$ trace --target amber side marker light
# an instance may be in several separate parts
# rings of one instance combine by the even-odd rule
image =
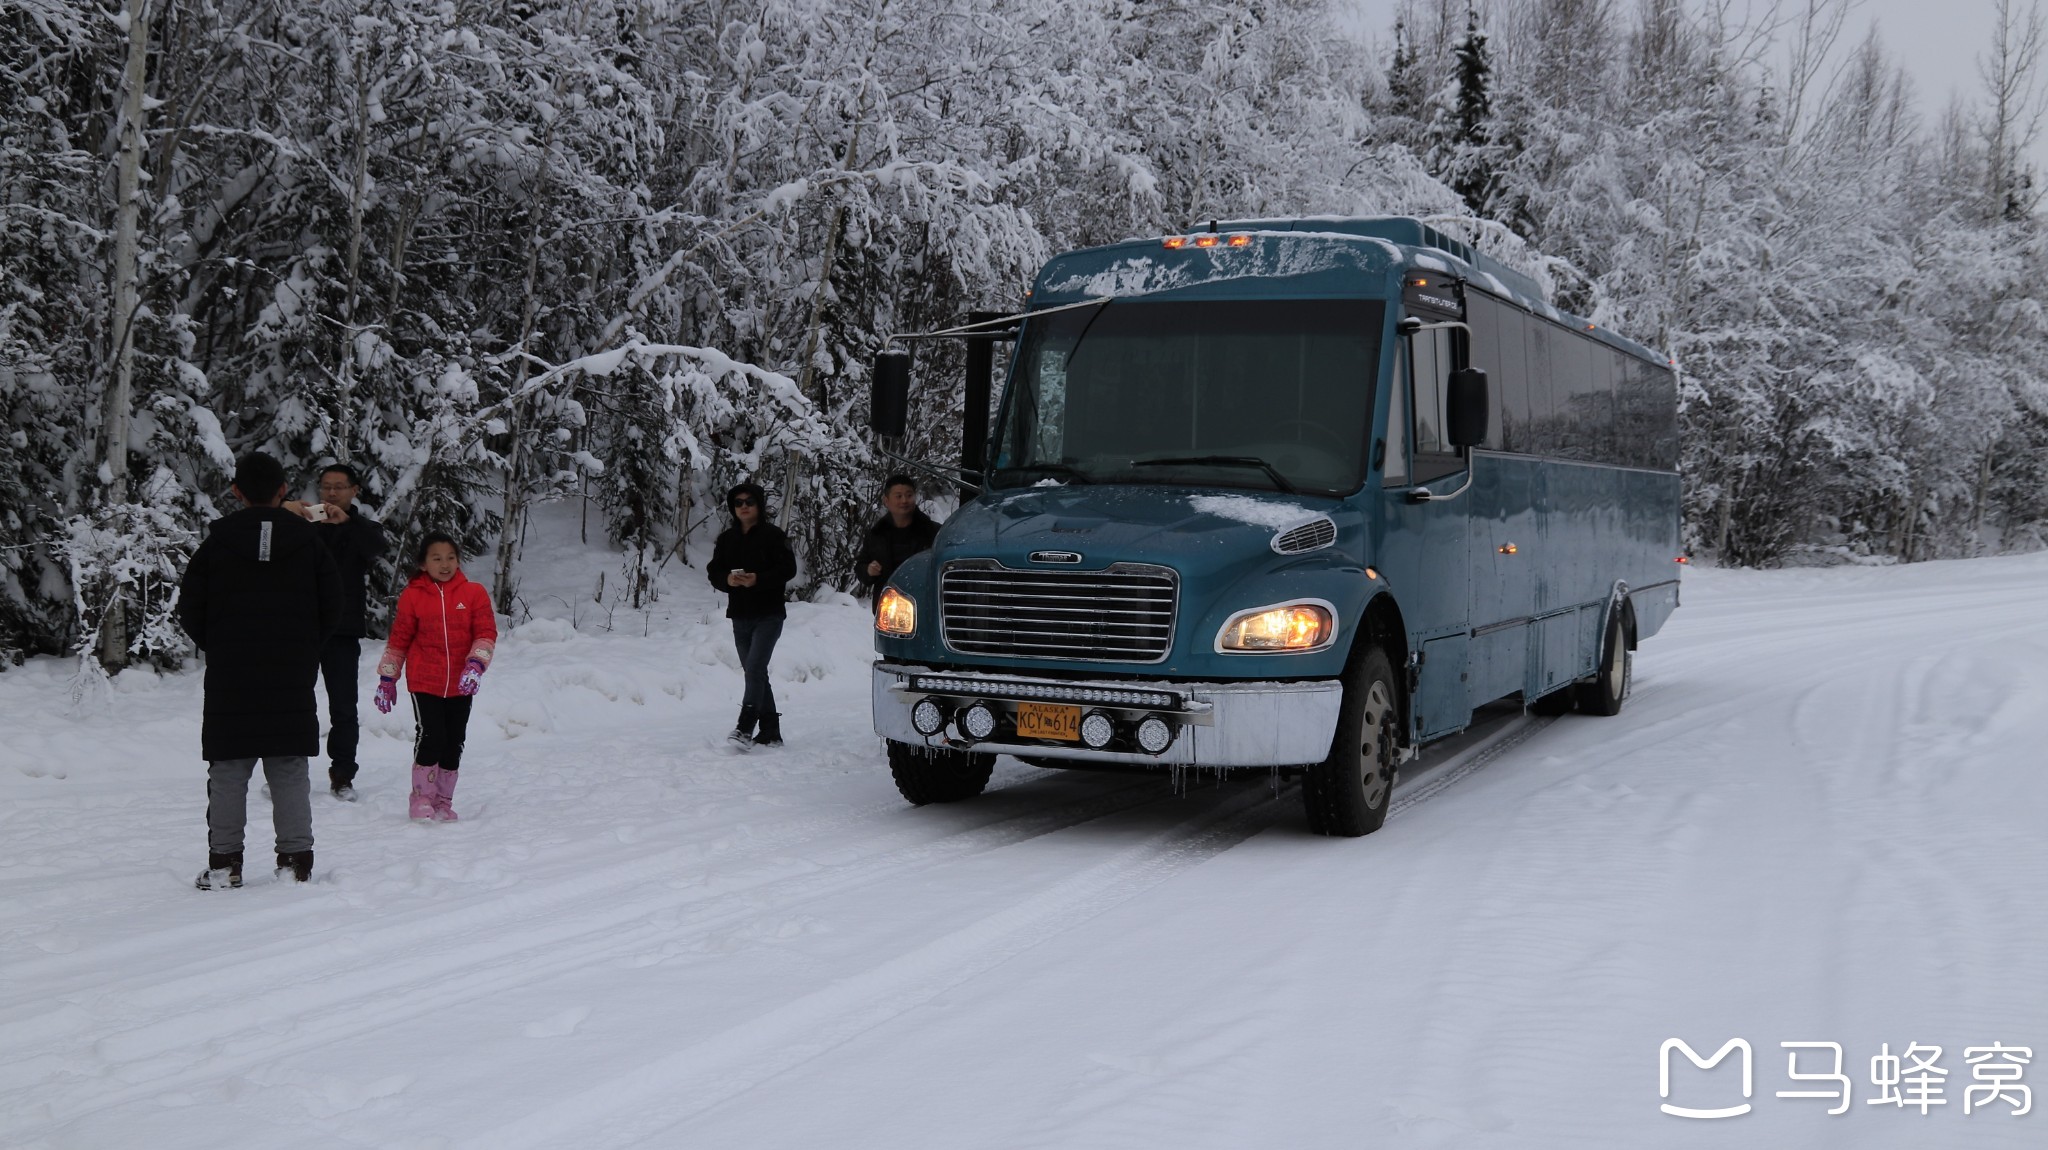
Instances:
[[[1220,246],[1239,248],[1251,246],[1252,236],[1245,234],[1232,234],[1227,237],[1213,233],[1194,236],[1169,236],[1162,239],[1163,246],[1170,250],[1178,250],[1191,246],[1198,248],[1214,248]]]
[[[1518,554],[1518,546],[1511,542],[1497,548],[1498,553],[1506,555]]]

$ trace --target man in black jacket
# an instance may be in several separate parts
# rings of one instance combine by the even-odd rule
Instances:
[[[907,475],[898,474],[888,477],[884,487],[884,504],[888,512],[869,529],[854,563],[856,576],[874,603],[878,602],[880,589],[904,560],[931,547],[940,526],[917,506],[917,491],[914,481]]]
[[[357,752],[360,730],[358,716],[361,641],[365,635],[366,593],[369,574],[388,546],[382,526],[357,511],[352,504],[360,492],[359,477],[350,465],[338,463],[322,468],[318,481],[319,504],[308,505],[288,500],[283,507],[308,518],[339,571],[342,598],[340,623],[321,649],[320,674],[327,690],[330,724],[327,746],[331,794],[344,801],[356,801],[353,780],[358,771]]]
[[[319,735],[314,686],[323,644],[340,621],[341,593],[336,566],[306,520],[282,507],[286,485],[282,465],[264,453],[252,453],[238,462],[233,491],[246,507],[215,522],[191,559],[180,586],[179,622],[206,657],[202,752],[209,763],[208,801],[209,863],[196,882],[201,889],[240,886],[249,779],[260,758],[270,788],[279,875],[289,870],[297,881],[308,881],[314,861],[307,758],[319,751]]]
[[[785,587],[798,574],[795,559],[785,534],[767,519],[765,492],[755,483],[742,483],[729,490],[726,501],[734,522],[717,537],[706,572],[712,587],[729,595],[727,610],[745,683],[740,717],[727,739],[742,748],[782,745],[780,718],[767,671],[786,618]]]

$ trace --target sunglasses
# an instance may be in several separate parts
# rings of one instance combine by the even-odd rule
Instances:
[[[750,507],[757,506],[757,502],[753,499],[749,497],[739,497],[731,501],[731,506],[735,508],[742,507]]]

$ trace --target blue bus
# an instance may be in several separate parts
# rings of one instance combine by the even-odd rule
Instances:
[[[1678,606],[1677,385],[1670,360],[1551,306],[1531,279],[1414,218],[1305,218],[1214,223],[1208,230],[1059,254],[1038,273],[1022,314],[937,334],[1016,341],[992,435],[969,433],[964,467],[979,489],[941,529],[934,547],[898,568],[878,599],[871,706],[899,790],[913,804],[965,800],[983,791],[998,753],[1046,767],[1259,769],[1298,777],[1311,831],[1363,836],[1383,824],[1398,767],[1429,743],[1469,727],[1476,707],[1509,698],[1537,711],[1616,714],[1629,694],[1633,652]],[[909,355],[890,349],[876,359],[874,421],[884,442],[903,431]]]

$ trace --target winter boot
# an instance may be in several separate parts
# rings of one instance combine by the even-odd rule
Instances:
[[[728,740],[743,749],[750,747],[755,743],[754,733],[757,721],[756,707],[750,705],[746,705],[741,708],[735,729],[728,736]]]
[[[416,820],[433,819],[438,789],[435,776],[438,772],[438,766],[415,764],[412,768],[412,788],[409,800],[409,818]]]
[[[759,732],[754,742],[758,745],[771,747],[784,745],[779,723],[780,713],[771,712],[760,717]]]
[[[208,868],[198,875],[195,883],[196,889],[205,890],[236,888],[243,886],[243,852],[238,851],[226,853],[209,852]]]
[[[436,822],[453,822],[459,820],[450,803],[456,787],[459,771],[435,768],[434,773],[435,791],[432,804],[432,817]]]
[[[346,802],[355,802],[359,798],[352,782],[355,771],[351,766],[345,775],[337,768],[329,768],[331,794],[338,800]]]
[[[281,880],[289,873],[295,882],[304,883],[309,882],[314,862],[314,852],[310,850],[293,852],[276,852],[276,877]]]

